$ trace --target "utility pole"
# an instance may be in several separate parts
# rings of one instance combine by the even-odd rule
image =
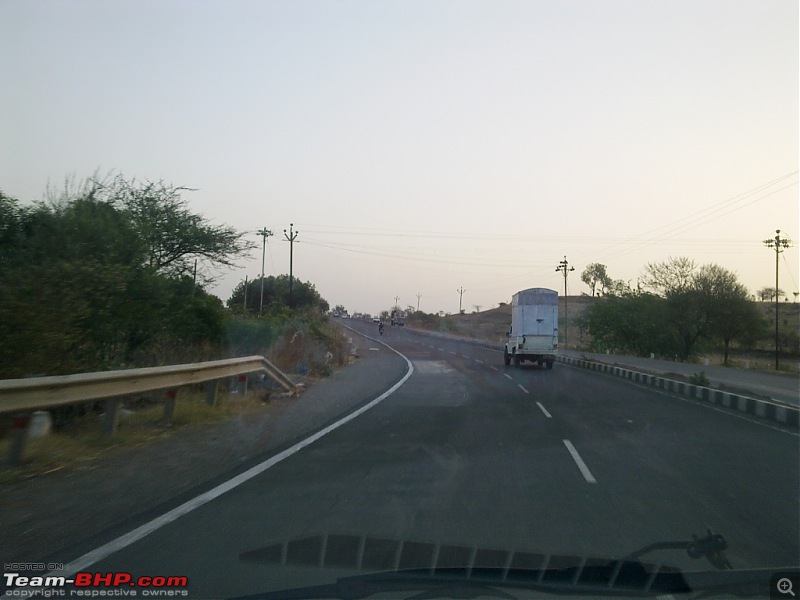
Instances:
[[[459,314],[463,313],[462,312],[462,305],[463,293],[467,290],[464,290],[462,285],[462,287],[456,291],[460,294],[459,307]]]
[[[416,296],[418,301],[417,306],[417,312],[419,312],[420,303],[421,293],[418,293]]]
[[[243,306],[245,314],[247,311],[247,304],[248,284],[248,280],[247,276],[245,276],[244,289],[244,304]]]
[[[787,248],[791,246],[790,239],[780,236],[780,230],[778,229],[774,238],[767,239],[763,242],[766,246],[775,250],[775,342],[775,366],[776,372],[779,368],[779,274],[779,255]]]
[[[555,270],[558,272],[563,272],[564,280],[565,316],[564,323],[565,321],[564,344],[565,350],[568,346],[568,307],[567,284],[567,279],[568,273],[575,270],[574,267],[570,267],[565,255],[563,260],[559,262],[559,266]]]
[[[289,286],[289,306],[292,307],[292,298],[293,276],[293,244],[299,232],[293,232],[293,223],[290,223],[290,230],[288,235],[284,228],[284,235],[286,239],[290,242],[290,263]]]
[[[273,235],[272,231],[268,230],[264,226],[264,228],[256,233],[262,237],[262,260],[261,283],[261,293],[259,315],[263,314],[264,287],[265,269],[265,250],[267,238],[268,237]]]
[[[395,296],[394,298],[395,300],[395,308],[399,309],[399,296]]]

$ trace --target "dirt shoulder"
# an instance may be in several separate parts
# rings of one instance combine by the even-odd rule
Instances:
[[[306,389],[297,397],[276,399],[259,411],[228,420],[204,425],[187,426],[141,444],[96,457],[80,466],[0,487],[0,545],[3,562],[66,562],[93,548],[96,543],[128,530],[165,509],[262,460],[267,456],[333,421],[380,394],[402,377],[407,368],[404,360],[384,347],[370,351],[377,345],[352,333],[354,345],[358,348],[358,358],[326,379],[305,381]]]

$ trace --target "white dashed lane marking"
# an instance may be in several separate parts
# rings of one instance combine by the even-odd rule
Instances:
[[[598,483],[581,457],[578,452],[570,441],[565,439],[563,442],[572,456],[577,466],[588,483]]]

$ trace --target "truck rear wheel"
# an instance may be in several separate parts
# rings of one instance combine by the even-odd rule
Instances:
[[[504,354],[503,359],[504,357],[504,363],[507,367],[511,362],[511,358],[506,347],[504,347]]]
[[[548,360],[547,362],[546,360],[546,365],[547,369],[552,369],[553,367],[554,361],[552,360]]]
[[[515,353],[514,353],[513,357],[514,365],[515,368],[519,368],[521,364],[521,360],[519,355]]]

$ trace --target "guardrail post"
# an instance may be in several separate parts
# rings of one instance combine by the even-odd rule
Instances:
[[[205,387],[205,401],[207,405],[213,406],[216,404],[218,384],[218,380],[214,380],[206,382]]]
[[[177,391],[173,389],[167,391],[166,395],[164,413],[163,419],[168,422],[172,421],[174,414],[176,401]]]
[[[110,398],[105,401],[105,415],[103,429],[106,434],[113,435],[117,433],[118,429],[120,412],[121,412],[122,400],[118,397]]]
[[[24,451],[28,436],[28,429],[31,417],[30,413],[19,413],[13,417],[12,424],[12,432],[10,437],[9,458],[9,464],[15,466],[21,464],[24,455]]]

